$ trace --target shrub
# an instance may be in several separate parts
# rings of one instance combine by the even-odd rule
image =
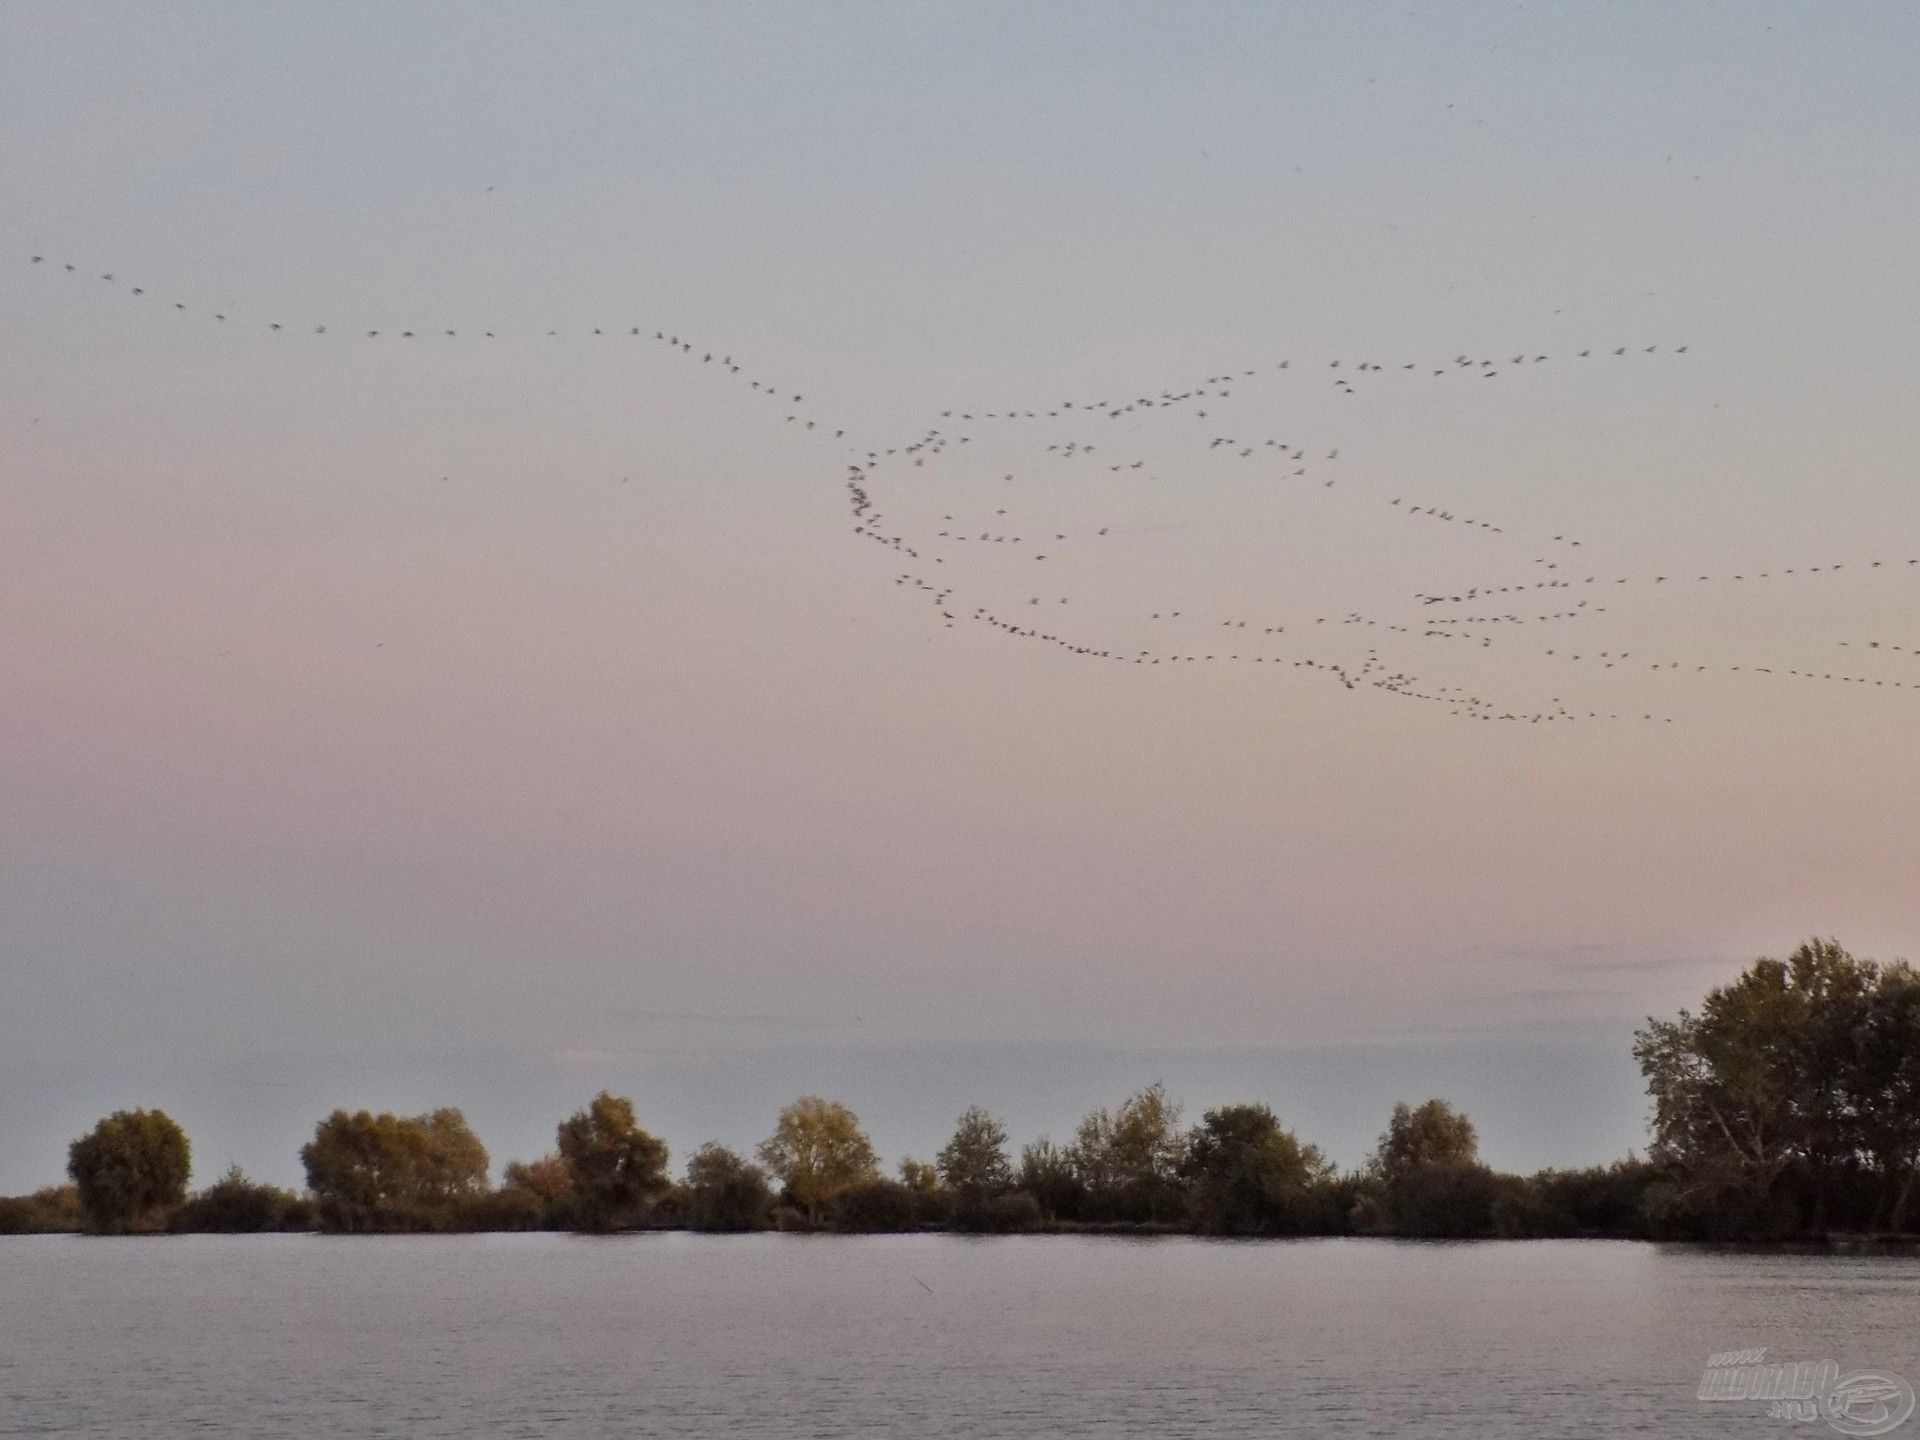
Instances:
[[[719,1232],[738,1232],[766,1228],[774,1196],[764,1171],[729,1148],[710,1143],[699,1148],[687,1163],[686,1222],[692,1229]]]
[[[1478,1163],[1421,1162],[1405,1168],[1385,1188],[1384,1219],[1392,1234],[1428,1238],[1464,1238],[1494,1234],[1495,1203],[1512,1192],[1503,1182],[1511,1180]]]
[[[838,1229],[861,1232],[898,1232],[915,1228],[915,1194],[902,1182],[882,1177],[874,1177],[845,1187],[838,1191],[832,1203],[832,1219]]]
[[[436,1228],[448,1231],[475,1232],[522,1232],[556,1228],[551,1222],[546,1206],[537,1197],[522,1189],[505,1186],[464,1198],[446,1211]]]
[[[535,1223],[514,1228],[547,1229],[568,1228],[572,1223],[573,1186],[571,1173],[565,1162],[555,1153],[530,1162],[510,1162],[505,1168],[501,1189],[502,1203],[518,1213],[538,1216]]]
[[[77,1187],[69,1185],[46,1187],[27,1196],[0,1197],[0,1234],[63,1233],[78,1231],[82,1226]]]
[[[900,1162],[899,1179],[910,1193],[912,1200],[912,1221],[917,1226],[935,1228],[945,1227],[955,1220],[957,1210],[965,1207],[965,1198],[948,1189],[935,1165],[909,1157]]]
[[[173,1213],[168,1226],[173,1233],[250,1233],[305,1230],[311,1223],[311,1208],[303,1198],[287,1190],[250,1181],[236,1164],[216,1183],[191,1197]]]
[[[1085,1215],[1087,1208],[1086,1189],[1071,1152],[1043,1137],[1023,1147],[1016,1177],[1017,1187],[1034,1199],[1044,1219],[1051,1221],[1077,1221]]]
[[[964,1228],[985,1233],[1005,1233],[1031,1231],[1041,1228],[1044,1223],[1040,1205],[1030,1192],[1015,1190],[994,1197],[969,1210]]]
[[[1518,1233],[1577,1237],[1590,1236],[1636,1236],[1648,1233],[1647,1197],[1657,1175],[1653,1165],[1631,1157],[1609,1165],[1573,1170],[1545,1170],[1527,1179],[1529,1225]]]
[[[819,1225],[800,1207],[789,1204],[775,1204],[769,1215],[770,1225],[775,1231],[797,1233],[810,1233],[819,1229]]]

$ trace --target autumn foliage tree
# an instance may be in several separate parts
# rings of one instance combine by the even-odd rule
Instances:
[[[458,1109],[448,1107],[415,1117],[336,1110],[316,1127],[315,1136],[301,1151],[309,1187],[317,1202],[320,1222],[327,1228],[344,1231],[459,1228],[462,1206],[487,1194],[489,1155]]]
[[[773,1135],[759,1146],[759,1157],[814,1224],[819,1222],[829,1201],[854,1185],[879,1178],[876,1154],[853,1111],[842,1103],[808,1095],[788,1105],[780,1112]]]
[[[98,1122],[92,1131],[69,1146],[68,1172],[76,1187],[82,1219],[90,1229],[108,1234],[159,1227],[168,1211],[182,1202],[191,1170],[191,1146],[182,1128],[161,1110],[118,1111]]]

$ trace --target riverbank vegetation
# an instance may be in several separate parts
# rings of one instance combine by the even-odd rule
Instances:
[[[698,1148],[675,1179],[666,1143],[644,1129],[631,1100],[603,1092],[558,1125],[552,1153],[508,1164],[494,1187],[487,1150],[456,1108],[412,1116],[334,1111],[300,1151],[308,1185],[303,1195],[254,1182],[233,1168],[208,1188],[189,1194],[190,1144],[178,1125],[158,1110],[117,1111],[70,1148],[70,1185],[0,1201],[0,1233],[77,1230],[105,1233],[323,1231],[339,1233],[637,1229],[1011,1232],[1093,1230],[1244,1236],[1369,1235],[1435,1238],[1618,1237],[1785,1241],[1834,1233],[1913,1234],[1920,1159],[1920,976],[1908,966],[1857,960],[1830,941],[1808,942],[1783,961],[1762,960],[1690,1011],[1638,1031],[1634,1050],[1653,1103],[1650,1153],[1591,1168],[1511,1175],[1485,1165],[1471,1119],[1440,1098],[1395,1105],[1373,1152],[1359,1169],[1342,1172],[1263,1103],[1221,1105],[1184,1124],[1182,1107],[1158,1084],[1088,1114],[1064,1142],[1041,1136],[1015,1151],[1001,1122],[981,1107],[968,1108],[932,1161],[906,1158],[888,1175],[853,1110],[812,1095],[788,1104],[752,1157],[713,1143]]]

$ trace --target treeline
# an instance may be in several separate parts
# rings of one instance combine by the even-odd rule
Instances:
[[[1042,1137],[1014,1153],[1001,1122],[979,1107],[967,1110],[931,1162],[909,1158],[887,1175],[853,1110],[836,1101],[806,1096],[780,1111],[773,1134],[749,1157],[714,1143],[698,1148],[675,1178],[665,1143],[639,1125],[631,1100],[604,1092],[559,1125],[551,1154],[506,1166],[501,1184],[490,1184],[488,1151],[456,1108],[412,1116],[337,1111],[320,1122],[301,1155],[308,1183],[304,1194],[256,1183],[234,1169],[203,1191],[187,1192],[191,1145],[180,1127],[160,1111],[118,1112],[72,1146],[70,1186],[0,1203],[0,1230],[71,1229],[107,1233],[318,1231],[345,1233],[659,1229],[1003,1232],[1095,1228],[1235,1235],[1391,1234],[1432,1236],[1633,1234],[1650,1167],[1641,1162],[1524,1177],[1498,1174],[1479,1162],[1472,1122],[1442,1100],[1395,1107],[1378,1148],[1362,1171],[1342,1173],[1258,1103],[1209,1109],[1190,1129],[1161,1085],[1090,1113],[1064,1144]]]
[[[1222,1106],[1185,1125],[1180,1106],[1157,1084],[1086,1116],[1068,1140],[1037,1139],[1015,1152],[1000,1121],[976,1106],[931,1160],[906,1159],[887,1175],[854,1112],[840,1102],[807,1096],[786,1107],[751,1158],[714,1143],[695,1150],[675,1177],[666,1144],[641,1126],[631,1101],[604,1092],[558,1126],[551,1154],[509,1165],[494,1186],[486,1149],[455,1108],[414,1116],[334,1111],[301,1150],[308,1188],[300,1194],[252,1182],[237,1170],[189,1195],[190,1144],[179,1126],[159,1111],[116,1112],[71,1146],[70,1185],[0,1202],[0,1230],[437,1232],[555,1229],[600,1232],[634,1229],[1019,1232],[1100,1228],[1242,1236],[1369,1235],[1446,1238],[1599,1237],[1778,1239],[1835,1231],[1908,1233],[1920,1160],[1920,977],[1905,964],[1878,965],[1816,940],[1783,961],[1761,960],[1693,1012],[1640,1030],[1634,1047],[1654,1104],[1652,1152],[1595,1168],[1509,1175],[1482,1163],[1474,1124],[1443,1099],[1395,1106],[1373,1153],[1358,1170],[1340,1171],[1261,1103]]]

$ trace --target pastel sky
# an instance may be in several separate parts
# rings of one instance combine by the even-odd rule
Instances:
[[[0,1190],[55,1179],[68,1141],[107,1107],[165,1104],[194,1134],[201,1179],[233,1160],[278,1181],[325,1109],[462,1104],[500,1160],[544,1150],[556,1119],[602,1086],[628,1092],[675,1147],[762,1137],[779,1103],[813,1089],[851,1102],[888,1156],[931,1151],[964,1104],[992,1105],[1022,1141],[1158,1077],[1192,1107],[1254,1097],[1353,1164],[1396,1099],[1450,1094],[1501,1164],[1587,1163],[1639,1143],[1643,1107],[1627,1046],[1632,1025],[1814,932],[1890,958],[1920,935],[1920,691],[1726,673],[1731,662],[1920,681],[1919,507],[1920,13],[1907,4],[191,5],[66,4],[0,6]],[[1245,365],[1552,352],[1499,384],[1339,393],[1321,376],[1234,413],[1339,450],[1339,490],[1255,491],[1180,458],[1210,431],[1118,431],[1157,457],[1151,481],[1035,469],[1005,483],[986,437],[970,470],[874,479],[891,516],[931,527],[956,502],[1128,532],[1046,573],[1098,634],[1146,647],[1144,609],[1314,618],[1404,611],[1416,589],[1533,576],[1532,550],[1388,514],[1381,497],[1430,495],[1525,531],[1579,533],[1605,575],[1850,564],[1845,579],[1621,595],[1592,643],[1712,663],[1713,673],[1560,672],[1536,650],[1404,646],[1458,683],[1662,716],[1662,723],[1484,724],[1286,668],[1100,665],[972,623],[952,627],[848,521],[847,453],[917,441],[948,411],[1146,394]],[[680,332],[789,387],[851,438],[838,440],[627,328]],[[1032,574],[955,555],[952,574],[1017,605]],[[1577,371],[1577,348],[1652,345],[1659,355]]]

